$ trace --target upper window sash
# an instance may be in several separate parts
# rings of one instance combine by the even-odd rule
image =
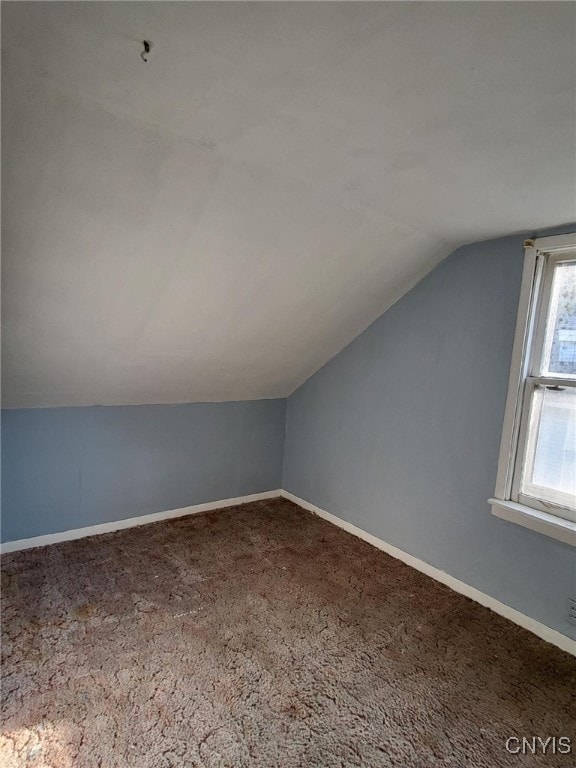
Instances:
[[[545,371],[544,365],[550,354],[551,340],[546,338],[548,317],[550,310],[551,298],[556,266],[562,263],[576,261],[576,247],[572,250],[563,249],[560,253],[538,253],[536,268],[542,271],[542,283],[535,297],[537,304],[535,322],[535,328],[532,340],[532,346],[528,368],[529,375],[533,377],[543,377],[561,380],[574,378],[574,374],[566,374],[559,372],[551,372]]]

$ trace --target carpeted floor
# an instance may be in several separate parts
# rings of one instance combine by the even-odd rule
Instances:
[[[431,767],[573,766],[576,743],[576,660],[483,608],[285,500],[277,499],[4,556],[3,561],[3,714],[0,767],[69,768],[234,768]],[[574,745],[572,755],[510,755],[504,745],[510,736],[570,736]]]

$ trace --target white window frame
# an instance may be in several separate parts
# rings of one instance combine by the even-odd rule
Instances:
[[[530,240],[524,243],[525,258],[502,436],[495,493],[489,500],[494,515],[576,546],[576,521],[572,511],[563,507],[561,495],[557,504],[547,503],[520,493],[521,471],[528,448],[528,425],[532,398],[537,384],[574,386],[574,382],[565,380],[561,373],[545,380],[538,376],[543,349],[554,267],[557,263],[573,257],[576,249],[576,233]]]

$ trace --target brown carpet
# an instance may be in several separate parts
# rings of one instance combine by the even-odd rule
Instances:
[[[576,748],[576,660],[487,610],[285,500],[272,500],[4,556],[3,561],[3,712],[0,765],[64,768],[225,768],[319,768],[341,766],[393,766],[428,768],[435,766],[573,766],[575,755],[510,755],[504,748],[509,736],[570,736]]]

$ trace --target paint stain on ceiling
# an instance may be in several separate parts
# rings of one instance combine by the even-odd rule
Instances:
[[[576,5],[565,3],[101,3],[3,3],[3,398],[7,407],[184,402],[285,397],[355,337],[458,244],[558,224],[574,219],[575,103],[574,36]],[[140,56],[144,39],[154,43],[145,64]]]

